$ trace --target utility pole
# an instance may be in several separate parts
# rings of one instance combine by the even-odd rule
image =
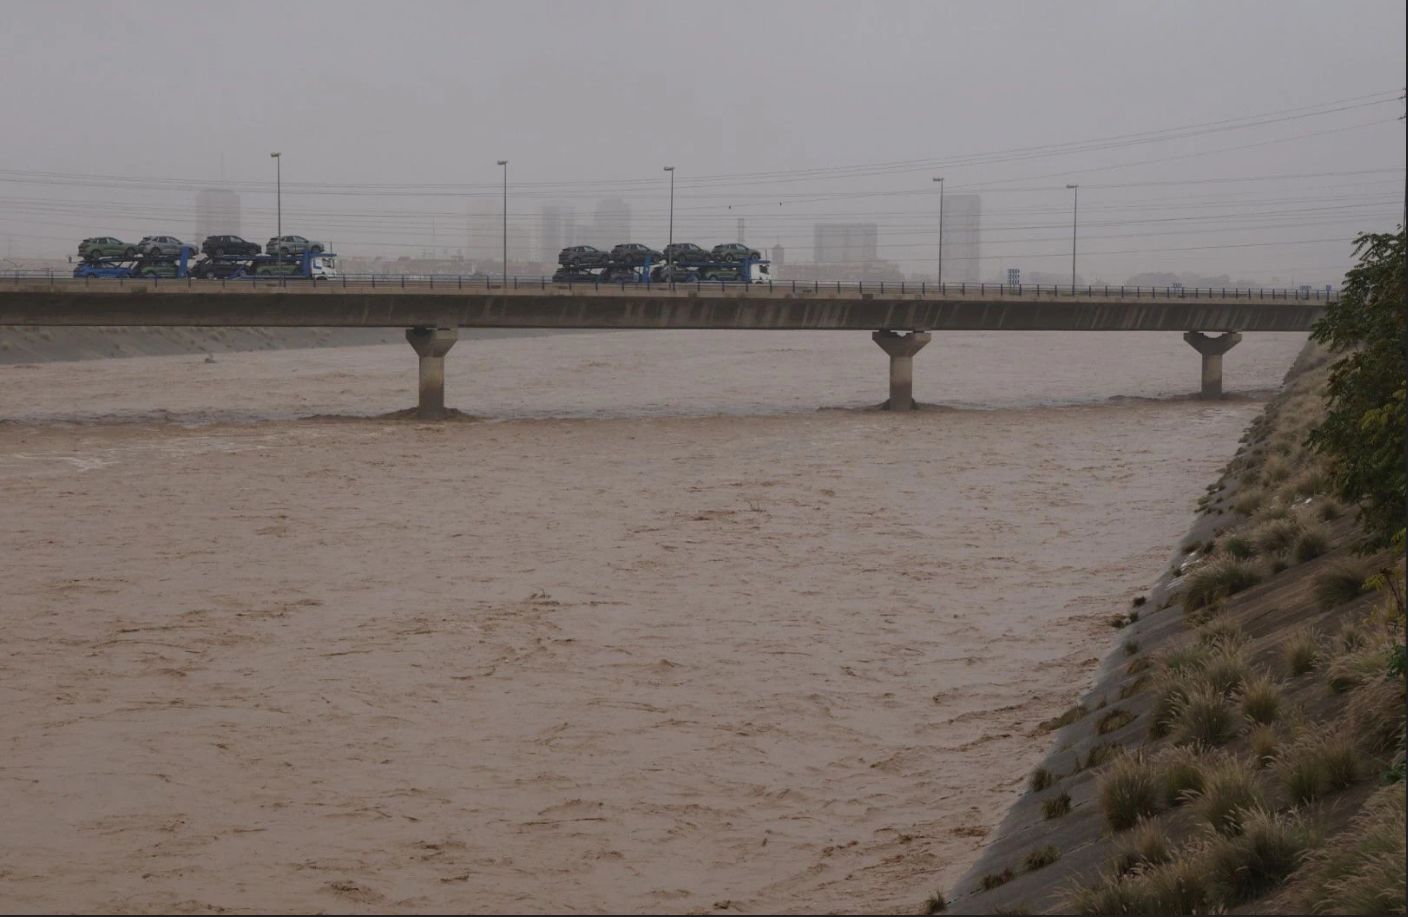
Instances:
[[[662,168],[670,174],[669,222],[667,253],[667,267],[669,270],[671,282],[673,280],[672,260],[673,254],[673,209],[675,166],[667,166]]]
[[[282,235],[281,218],[281,152],[273,152],[269,155],[276,160],[276,236],[281,240]],[[276,252],[281,262],[281,241],[276,246]]]
[[[1068,184],[1066,188],[1074,191],[1073,204],[1073,223],[1072,246],[1072,271],[1071,280],[1072,292],[1074,296],[1076,281],[1076,260],[1077,238],[1078,194],[1078,184]]]
[[[502,231],[503,275],[505,285],[507,285],[508,279],[507,220],[507,170],[508,160],[500,160],[496,163],[503,168],[503,227]]]
[[[939,184],[939,234],[938,257],[938,269],[937,280],[941,289],[942,287],[943,245],[943,219],[944,177],[936,177],[931,180]]]

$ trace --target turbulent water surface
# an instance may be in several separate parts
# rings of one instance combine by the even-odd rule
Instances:
[[[0,550],[5,558],[0,675],[0,909],[14,910],[885,911],[913,907],[960,872],[1044,749],[1034,726],[1071,702],[1114,637],[1104,621],[1156,577],[1201,492],[1303,343],[1303,336],[1252,334],[1225,359],[1230,400],[1197,402],[1198,356],[1174,334],[942,334],[914,361],[921,411],[900,415],[872,409],[885,398],[886,358],[863,334],[831,333],[624,332],[462,342],[448,355],[448,402],[479,419],[435,425],[380,418],[413,397],[415,357],[401,346],[0,367]]]

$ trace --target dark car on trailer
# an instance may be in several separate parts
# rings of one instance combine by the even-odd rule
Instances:
[[[201,252],[207,256],[214,258],[233,257],[251,257],[261,254],[261,246],[257,243],[249,241],[235,235],[213,235],[206,238],[201,247]]]

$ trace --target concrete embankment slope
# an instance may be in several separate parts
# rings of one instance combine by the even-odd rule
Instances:
[[[1401,578],[1402,554],[1359,555],[1353,511],[1332,499],[1324,462],[1304,446],[1306,432],[1320,419],[1328,356],[1310,345],[1288,373],[1285,386],[1243,437],[1237,455],[1199,504],[1199,517],[1150,591],[1109,612],[1118,637],[1093,686],[1066,715],[1033,727],[1033,736],[1050,735],[1051,749],[968,874],[921,909],[931,913],[1305,913],[1402,913],[1404,879],[1402,833],[1403,685],[1390,660],[1402,637],[1402,607],[1366,582],[1378,572]],[[1397,833],[1392,868],[1360,867],[1355,845]],[[1242,795],[1233,807],[1226,800],[1231,785]],[[1280,863],[1267,849],[1285,852]]]

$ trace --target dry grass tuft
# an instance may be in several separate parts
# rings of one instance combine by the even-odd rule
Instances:
[[[1194,802],[1194,809],[1200,818],[1220,833],[1230,835],[1240,833],[1246,811],[1265,807],[1265,795],[1254,765],[1234,758],[1227,758],[1205,768],[1203,789]]]
[[[1318,665],[1320,656],[1320,638],[1316,632],[1306,628],[1300,628],[1290,636],[1283,647],[1282,653],[1284,666],[1289,675],[1296,677],[1312,671]]]
[[[1133,722],[1136,716],[1129,711],[1117,707],[1111,709],[1100,717],[1096,725],[1097,734],[1103,735],[1117,730]]]
[[[1125,833],[1115,848],[1114,865],[1118,875],[1125,875],[1137,870],[1167,862],[1172,858],[1172,845],[1165,827],[1156,819],[1141,819],[1133,829]]]
[[[1057,717],[1042,722],[1038,728],[1043,732],[1050,732],[1080,720],[1089,712],[1083,704],[1076,704]]]
[[[1071,811],[1071,798],[1068,792],[1063,791],[1060,795],[1047,800],[1042,804],[1044,818],[1048,820],[1064,816]]]
[[[1301,819],[1293,815],[1281,815],[1258,808],[1243,813],[1241,832],[1234,836],[1214,835],[1198,857],[1203,862],[1217,898],[1225,905],[1238,905],[1261,895],[1286,879],[1299,865],[1304,855],[1314,842],[1313,834]]]
[[[1262,578],[1250,564],[1233,558],[1220,558],[1201,566],[1187,577],[1183,593],[1185,609],[1189,610],[1203,608],[1220,599],[1226,598],[1258,584]]]
[[[1256,547],[1251,540],[1243,536],[1233,535],[1225,539],[1221,544],[1221,550],[1225,555],[1238,560],[1247,560],[1256,555]]]
[[[1194,750],[1183,746],[1174,746],[1165,750],[1157,759],[1160,786],[1164,804],[1169,807],[1176,807],[1200,794],[1204,785],[1204,766],[1202,757]]]
[[[1343,733],[1306,736],[1285,751],[1277,765],[1277,774],[1290,798],[1298,805],[1302,805],[1327,794],[1345,789],[1356,781],[1367,769],[1353,741]]]
[[[1133,827],[1140,819],[1157,813],[1161,806],[1159,775],[1153,766],[1140,755],[1125,754],[1116,759],[1108,772],[1102,776],[1097,785],[1097,793],[1106,822],[1112,830],[1118,832]]]
[[[924,912],[927,916],[946,912],[948,907],[948,903],[946,898],[941,891],[937,891],[926,900],[924,907]]]
[[[1328,610],[1353,600],[1364,594],[1367,590],[1363,571],[1349,565],[1342,565],[1315,577],[1314,594],[1322,609]]]
[[[1202,747],[1218,747],[1236,738],[1240,730],[1239,719],[1225,696],[1213,686],[1204,684],[1190,689],[1175,710],[1172,727],[1175,742],[1181,745],[1192,745]]]
[[[1249,735],[1249,742],[1254,759],[1258,767],[1264,768],[1273,763],[1277,758],[1280,745],[1280,735],[1275,728],[1269,725],[1261,725],[1254,728]]]
[[[1061,854],[1059,849],[1052,845],[1048,845],[1028,853],[1024,860],[1024,868],[1029,872],[1038,870],[1059,860]]]
[[[1372,754],[1383,754],[1391,752],[1398,747],[1408,712],[1405,702],[1404,684],[1402,679],[1386,675],[1368,680],[1353,691],[1346,708],[1350,732],[1364,749]]]
[[[1293,518],[1270,519],[1258,525],[1247,535],[1260,551],[1269,554],[1282,554],[1290,549],[1301,534],[1300,526]]]
[[[1351,825],[1310,856],[1301,874],[1304,878],[1297,904],[1303,910],[1319,913],[1364,914],[1403,913],[1405,897],[1405,834],[1408,830],[1405,814],[1404,784],[1400,782],[1380,789],[1368,799]]]
[[[1297,540],[1294,546],[1293,556],[1298,563],[1303,563],[1325,554],[1329,548],[1329,540],[1324,532],[1317,529],[1304,531]]]
[[[1011,868],[1008,867],[999,872],[990,873],[982,877],[979,883],[981,891],[989,891],[1007,883],[1011,881],[1015,876]]]
[[[1243,684],[1239,697],[1241,708],[1244,715],[1254,723],[1265,725],[1275,721],[1280,709],[1282,697],[1279,687],[1270,679],[1264,676],[1255,676]]]

